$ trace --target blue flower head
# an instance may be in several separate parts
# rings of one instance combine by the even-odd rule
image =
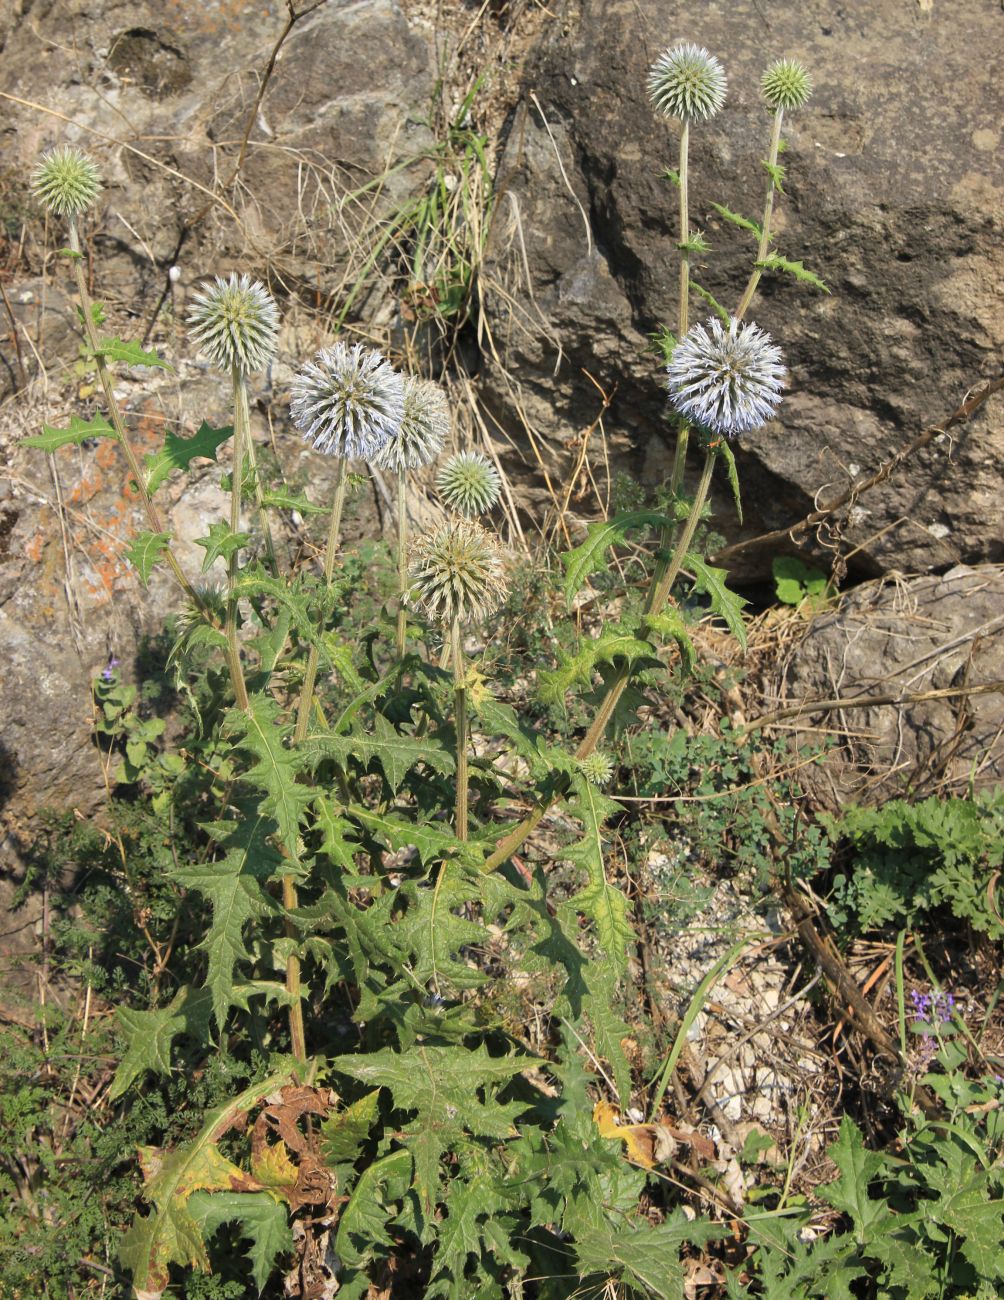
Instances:
[[[717,319],[693,326],[678,344],[667,367],[671,403],[683,417],[717,434],[730,438],[758,428],[771,419],[780,401],[786,374],[780,350],[767,333],[752,323],[745,324],[733,318],[726,327]]]

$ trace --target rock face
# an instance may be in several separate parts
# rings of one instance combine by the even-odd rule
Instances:
[[[658,369],[647,335],[676,321],[677,191],[661,174],[677,161],[677,126],[653,115],[645,89],[649,66],[664,48],[688,40],[704,45],[724,61],[730,86],[724,111],[691,131],[691,226],[703,230],[713,251],[692,264],[693,277],[727,307],[735,307],[755,252],[755,239],[720,219],[711,200],[758,219],[762,210],[769,116],[758,99],[759,74],[774,57],[795,55],[810,69],[816,89],[806,108],[785,118],[785,194],[777,201],[775,226],[778,251],[820,273],[833,291],[828,297],[786,276],[766,275],[750,314],[783,346],[791,383],[777,420],[740,444],[748,535],[792,523],[811,509],[817,492],[830,499],[958,405],[971,387],[998,371],[1004,320],[999,304],[1004,265],[1000,235],[1004,205],[1000,83],[991,61],[972,56],[1002,40],[1002,16],[980,0],[925,6],[882,0],[866,5],[734,3],[730,0],[585,0],[565,4],[540,43],[501,161],[488,281],[506,287],[490,303],[502,361],[485,382],[502,425],[535,425],[539,500],[550,500],[543,478],[564,483],[579,449],[566,441],[593,425],[601,406],[597,385],[614,398],[603,421],[610,448],[648,484],[665,477],[669,458]],[[954,438],[930,445],[903,473],[861,502],[843,537],[856,577],[1002,559],[1002,401],[998,396]],[[747,578],[769,570],[770,554],[747,561]],[[719,526],[735,540],[723,492]],[[691,320],[708,313],[694,294]],[[602,462],[595,430],[592,461]]]
[[[892,578],[862,584],[842,599],[837,610],[816,617],[773,683],[768,711],[807,699],[911,695],[1004,682],[1004,567],[989,565],[974,568],[958,566],[941,577],[928,575],[907,581]],[[825,805],[835,810],[848,800],[876,803],[909,789],[921,797],[944,789],[959,795],[1004,781],[1004,688],[990,693],[948,696],[894,706],[849,708],[789,721],[795,743],[817,742],[825,733],[838,739],[822,769],[805,769],[804,778]]]
[[[9,293],[21,349],[0,333],[0,453],[7,473],[0,489],[0,804],[5,809],[9,854],[32,811],[45,804],[91,811],[105,790],[89,727],[90,681],[114,653],[129,675],[138,641],[178,608],[178,596],[161,573],[144,593],[123,551],[147,522],[127,484],[124,462],[112,443],[64,448],[52,459],[18,446],[21,437],[88,411],[93,398],[64,372],[78,356],[75,297],[66,266],[50,256],[66,239],[58,222],[50,222],[46,241],[27,187],[31,168],[43,148],[63,141],[82,145],[97,158],[106,187],[84,231],[96,292],[124,337],[148,337],[179,371],[168,378],[146,371],[116,377],[140,455],[161,445],[167,429],[191,434],[203,418],[227,423],[226,383],[192,362],[193,350],[183,335],[185,301],[196,281],[236,265],[269,275],[279,297],[297,293],[316,309],[349,292],[340,282],[351,241],[424,183],[430,133],[425,124],[436,72],[430,32],[412,26],[393,0],[325,4],[295,26],[280,52],[258,112],[255,98],[288,9],[278,0],[251,5],[224,0],[103,0],[15,0],[0,16],[0,90],[36,106],[5,101],[0,148],[3,212],[0,240],[21,241],[32,276],[20,272]],[[192,544],[225,509],[217,467],[202,463],[183,491],[167,484],[162,505],[189,573],[197,576],[204,553]],[[289,370],[325,340],[328,323],[300,316],[283,334],[280,362],[256,387],[264,409],[281,398]],[[332,464],[307,452],[277,408],[272,442],[290,482],[308,482],[311,499],[324,502]],[[251,126],[239,184],[229,187],[241,140]],[[379,532],[370,502],[363,501],[359,532]],[[347,197],[387,171],[378,189]],[[46,372],[25,387],[40,355]],[[264,421],[255,417],[259,438],[269,437]],[[362,293],[355,306],[375,315]]]

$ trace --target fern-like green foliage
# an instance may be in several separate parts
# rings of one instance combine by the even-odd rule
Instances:
[[[972,799],[930,797],[914,804],[894,799],[877,808],[851,807],[828,822],[832,836],[844,838],[848,846],[849,864],[835,878],[830,909],[837,922],[851,919],[862,930],[916,923],[925,913],[941,917],[950,914],[961,924],[997,939],[1004,936],[1004,926],[988,888],[992,875],[1004,862],[1004,792],[984,791]]]

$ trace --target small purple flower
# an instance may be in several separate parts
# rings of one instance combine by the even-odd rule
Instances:
[[[913,989],[910,995],[916,1021],[926,1026],[934,1027],[940,1024],[947,1024],[952,1021],[955,1007],[955,999],[951,993],[936,991],[925,993]]]
[[[102,680],[106,682],[112,682],[114,675],[114,670],[120,665],[120,660],[113,655],[110,655],[106,666],[101,673]]]

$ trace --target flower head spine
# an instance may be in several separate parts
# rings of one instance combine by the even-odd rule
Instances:
[[[437,476],[436,485],[441,497],[449,508],[469,517],[487,512],[499,500],[501,487],[499,474],[489,459],[479,452],[461,452],[451,457],[444,465]]]
[[[507,590],[502,549],[489,532],[474,521],[455,517],[428,534],[417,539],[412,547],[409,568],[411,586],[408,597],[409,603],[423,610],[431,620],[447,626],[458,620],[461,624],[483,619],[494,613],[504,600]]]
[[[35,196],[49,211],[58,216],[76,216],[93,204],[100,190],[100,174],[96,165],[85,153],[71,146],[58,146],[43,154],[32,174],[31,189]]]
[[[658,111],[667,117],[676,117],[687,120],[701,120],[711,117],[724,106],[726,91],[726,77],[721,63],[705,49],[695,44],[684,44],[666,50],[657,59],[649,74],[648,87],[650,97]]]
[[[403,417],[396,432],[371,461],[377,468],[390,470],[417,469],[432,462],[441,451],[451,426],[450,411],[446,395],[438,385],[429,381],[405,375]]]
[[[717,434],[731,437],[758,428],[771,419],[780,401],[786,374],[780,350],[767,333],[754,324],[731,319],[727,328],[716,318],[706,324],[693,326],[676,347],[667,368],[671,403],[681,415]]]
[[[398,432],[404,417],[404,380],[381,354],[360,344],[350,345],[338,341],[331,347],[320,351],[297,373],[292,386],[291,416],[294,424],[318,451],[346,459],[358,458],[371,461]]]
[[[761,77],[761,90],[768,105],[775,110],[781,109],[788,110],[800,108],[806,103],[812,92],[812,82],[804,66],[795,59],[783,58],[776,61],[768,67]]]
[[[221,370],[229,371],[235,368],[245,374],[264,369],[275,356],[279,319],[278,308],[263,284],[244,274],[234,272],[226,279],[217,275],[214,282],[207,282],[194,297],[194,304],[188,318],[191,338],[210,361]]]

